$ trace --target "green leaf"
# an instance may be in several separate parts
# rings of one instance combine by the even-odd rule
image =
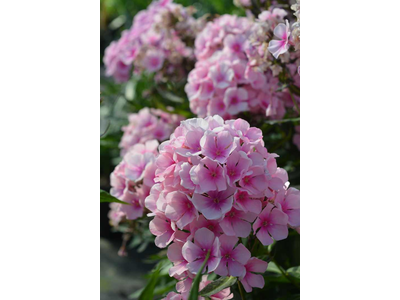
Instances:
[[[119,200],[103,190],[100,190],[100,201],[101,203],[106,202],[110,202],[108,203],[114,202],[122,204],[129,205],[129,203],[122,201]]]
[[[271,125],[283,123],[294,122],[292,123],[298,122],[300,121],[300,117],[296,117],[298,118],[291,118],[279,120],[269,120],[264,123]]]
[[[199,286],[202,276],[202,272],[210,256],[210,249],[207,253],[206,257],[197,274],[194,280],[193,281],[188,300],[198,300],[199,294]]]
[[[214,281],[209,284],[204,288],[201,290],[199,295],[205,297],[209,297],[219,292],[224,289],[233,285],[237,282],[237,278],[232,276],[228,277],[222,277]]]
[[[298,279],[300,279],[300,266],[296,266],[298,267],[294,267],[287,269],[287,272],[289,275]]]
[[[159,263],[156,268],[153,272],[151,276],[149,281],[146,286],[143,290],[138,299],[141,300],[146,300],[153,299],[155,287],[160,273],[162,267],[162,263]]]

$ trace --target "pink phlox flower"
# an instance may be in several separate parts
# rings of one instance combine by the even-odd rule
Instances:
[[[198,211],[202,213],[207,219],[211,220],[215,220],[219,219],[225,215],[232,207],[233,201],[233,195],[236,189],[228,187],[228,189],[219,192],[215,191],[210,191],[203,195],[198,193],[193,194],[192,201]]]
[[[206,157],[204,157],[197,166],[193,167],[190,171],[190,176],[192,181],[196,186],[195,193],[206,193],[210,191],[222,191],[226,190],[227,186],[226,181],[225,172],[221,165],[217,162],[216,162]]]
[[[220,253],[220,245],[219,238],[214,235],[211,231],[206,228],[202,228],[197,230],[194,236],[194,243],[191,241],[187,241],[184,245],[182,249],[182,254],[184,258],[188,261],[187,268],[191,273],[196,274],[199,270],[204,272],[204,270],[200,270],[200,268],[204,261],[208,252],[210,252],[210,255],[205,267],[207,273],[213,272],[217,267],[220,262],[221,258]]]
[[[286,19],[286,25],[282,23],[278,24],[274,29],[274,35],[279,39],[275,40],[271,40],[269,43],[268,49],[276,59],[282,54],[288,51],[289,47],[289,43],[290,29],[289,23]]]
[[[287,238],[288,234],[288,230],[287,226],[288,222],[288,216],[278,208],[272,204],[268,203],[256,220],[253,225],[253,229],[257,237],[264,246],[269,245],[273,243],[273,238],[278,241]]]
[[[217,133],[211,131],[207,131],[201,140],[200,143],[202,149],[201,153],[206,156],[222,164],[225,163],[228,157],[233,149],[233,138],[228,131],[221,131]]]
[[[125,215],[126,214],[122,212],[121,209],[122,204],[113,202],[114,203],[110,203],[110,210],[108,214],[108,219],[109,217],[111,226],[118,226],[118,225],[124,217]]]
[[[213,95],[215,90],[214,87],[213,81],[210,79],[205,79],[207,80],[203,80],[200,84],[199,91],[199,97],[198,95],[199,100],[206,100],[210,99]]]
[[[110,182],[111,186],[110,193],[113,196],[119,199],[124,193],[129,185],[133,185],[133,183],[128,180],[125,175],[125,171],[126,163],[127,162],[123,161],[122,162],[118,164],[110,176]]]
[[[226,106],[223,100],[223,97],[214,97],[210,99],[210,102],[208,106],[208,111],[206,112],[210,115],[214,115],[216,114],[222,116],[227,116],[226,110]]]
[[[249,168],[252,164],[252,163],[251,159],[249,159],[246,153],[242,151],[233,151],[226,161],[225,170],[227,176],[228,184],[233,187],[236,187],[235,183],[241,179],[244,174],[246,174]]]
[[[201,128],[200,130],[191,130],[186,133],[184,142],[181,148],[176,148],[176,153],[178,153],[181,155],[186,157],[195,156],[201,153],[201,148],[200,141],[204,134],[204,132]]]
[[[300,191],[294,188],[290,188],[287,190],[281,190],[277,195],[274,201],[274,204],[288,216],[288,224],[293,227],[300,227]]]
[[[125,170],[125,174],[127,178],[133,181],[137,182],[143,179],[145,170],[149,165],[155,161],[155,156],[153,153],[147,152],[143,154],[132,152],[134,151],[129,151],[124,157],[124,159],[127,163]]]
[[[257,214],[261,212],[262,208],[262,204],[260,200],[258,199],[252,199],[248,192],[244,190],[238,189],[234,197],[234,207],[239,210],[241,210],[245,212],[251,212]]]
[[[240,179],[239,184],[242,189],[246,190],[251,194],[254,196],[258,196],[263,195],[268,187],[265,174],[264,175],[264,170],[263,166],[257,165],[256,166],[253,161],[253,166],[249,168],[249,171],[250,175],[246,175]]]
[[[143,67],[149,72],[155,72],[161,69],[164,61],[164,52],[155,50],[151,50],[147,52],[147,55],[143,58],[142,63]]]
[[[252,292],[252,288],[254,287],[259,288],[263,288],[265,283],[264,279],[262,275],[266,270],[268,266],[268,263],[264,261],[254,257],[251,257],[245,266],[246,270],[246,274],[244,278],[240,279],[240,280],[243,285],[243,286],[247,293],[248,293]]]
[[[149,152],[155,154],[155,156],[158,152],[157,149],[159,145],[159,142],[156,140],[150,140],[143,143],[136,144],[131,148],[136,152],[142,154]]]
[[[181,180],[180,184],[187,189],[193,189],[195,188],[195,184],[192,181],[190,177],[190,171],[193,166],[189,163],[183,163],[179,172],[179,176]]]
[[[167,202],[165,213],[166,217],[175,222],[179,229],[183,229],[186,225],[190,224],[193,220],[198,218],[198,213],[188,196],[183,193],[178,191],[175,191],[168,194],[166,198]]]
[[[262,131],[258,128],[254,127],[250,127],[249,123],[246,121],[242,119],[238,118],[239,119],[226,121],[226,128],[235,136],[241,139],[243,143],[247,143],[254,144],[259,142],[262,141]]]
[[[136,192],[133,192],[128,190],[120,199],[121,200],[130,204],[131,205],[121,205],[120,210],[125,214],[127,219],[131,220],[135,220],[143,215],[143,206],[142,201],[144,200],[144,196],[141,200],[140,194]]]
[[[214,84],[214,87],[221,89],[224,89],[230,86],[234,77],[234,72],[230,66],[227,63],[223,62],[219,64],[212,66],[209,70],[209,76],[212,80]]]
[[[151,233],[156,236],[155,242],[156,246],[160,248],[164,248],[173,241],[175,233],[175,224],[172,222],[162,214],[157,214],[151,222],[150,220],[149,228]]]
[[[247,92],[244,88],[230,87],[225,92],[224,98],[224,102],[227,108],[227,112],[232,115],[238,114],[239,112],[246,111],[248,108],[248,101],[247,103],[248,96]]]
[[[167,253],[168,259],[172,262],[174,266],[169,269],[169,275],[172,277],[176,275],[182,275],[187,269],[186,264],[187,266],[187,262],[182,255],[182,251],[183,243],[177,242],[172,243],[174,244],[169,245]]]
[[[222,229],[219,224],[219,220],[209,220],[204,217],[204,215],[199,215],[199,218],[190,223],[190,232],[193,234],[199,229],[204,227],[205,228],[209,229],[211,231],[218,237],[223,233]]]
[[[244,84],[248,82],[249,81],[245,78],[246,64],[247,63],[242,60],[237,60],[232,63],[232,68],[234,72],[235,79],[238,84]]]
[[[230,49],[228,50],[237,55],[238,55],[242,54],[244,51],[246,40],[246,36],[242,34],[236,35],[237,36],[230,34],[224,38],[224,43],[225,49]]]
[[[251,256],[250,251],[241,243],[238,244],[239,239],[236,237],[223,235],[219,237],[220,243],[221,259],[220,263],[215,271],[215,273],[221,276],[227,276],[244,277],[246,273],[246,270],[244,266],[247,263]]]
[[[232,208],[229,212],[225,214],[224,219],[220,223],[221,228],[222,228],[224,233],[229,236],[244,237],[248,237],[251,232],[251,225],[250,223],[254,221],[256,217],[256,214],[249,212],[244,212],[232,207]]]
[[[157,211],[157,201],[159,198],[162,191],[162,186],[159,182],[158,184],[155,184],[151,187],[150,194],[146,197],[145,202],[145,207],[151,211],[153,213],[150,213],[146,216],[149,216],[147,217],[154,216],[156,211]]]

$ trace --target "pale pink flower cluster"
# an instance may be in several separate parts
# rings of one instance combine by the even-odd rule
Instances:
[[[255,25],[251,19],[229,15],[224,15],[211,22],[209,22],[195,40],[195,52],[197,60],[195,67],[189,74],[185,90],[190,102],[191,110],[200,117],[217,114],[227,119],[237,115],[242,112],[247,111],[255,113],[265,113],[268,117],[279,119],[283,117],[285,113],[284,104],[281,100],[281,92],[277,91],[279,87],[279,81],[274,75],[272,71],[259,67],[255,58],[259,50],[250,42],[250,37],[254,35]]]
[[[267,263],[255,257],[251,257],[251,253],[239,239],[254,235],[264,245],[269,245],[288,236],[288,227],[295,228],[300,227],[300,198],[299,191],[293,188],[288,188],[288,176],[285,170],[277,166],[276,155],[268,152],[264,144],[261,130],[241,119],[224,121],[219,115],[184,120],[169,139],[159,146],[159,155],[156,160],[155,184],[151,189],[150,194],[145,200],[145,206],[154,218],[150,223],[150,231],[156,236],[155,243],[160,248],[168,247],[168,256],[174,265],[169,271],[169,275],[178,279],[177,290],[181,295],[170,294],[168,299],[184,299],[189,290],[193,276],[198,272],[209,251],[210,255],[203,272],[209,273],[213,272],[221,276],[235,276],[240,279],[246,291],[250,292],[253,287],[263,288],[264,284],[262,273],[267,269]],[[227,294],[216,299],[229,299]]]
[[[132,65],[134,74],[140,74],[145,71],[149,73],[157,72],[159,79],[164,76],[176,76],[180,77],[185,76],[184,67],[182,66],[184,59],[193,59],[193,50],[187,42],[192,43],[198,31],[202,28],[203,24],[202,20],[197,20],[192,17],[193,9],[184,7],[169,0],[159,0],[151,3],[147,9],[139,12],[134,18],[132,27],[128,30],[125,30],[119,40],[111,43],[105,51],[104,62],[106,69],[106,75],[111,76],[118,82],[125,82],[131,77]]]
[[[179,124],[183,117],[179,115],[169,113],[158,109],[146,108],[141,109],[138,113],[129,114],[129,125],[122,127],[123,135],[119,145],[121,149],[121,155],[123,155],[134,145],[155,139],[161,142],[168,138],[170,135]]]
[[[155,140],[150,140],[145,143],[140,143],[133,146],[124,156],[122,162],[118,164],[110,176],[111,187],[110,194],[120,200],[129,203],[128,205],[117,203],[111,203],[110,206],[111,209],[109,213],[110,222],[112,226],[117,226],[123,219],[134,220],[141,217],[144,211],[144,200],[149,194],[150,190],[154,183],[156,166],[155,161],[158,153],[157,148],[160,144]]]
[[[296,3],[291,6],[291,9],[296,12],[293,14],[296,16],[297,20],[296,22],[292,24],[292,33],[294,45],[295,49],[298,50],[300,49],[300,0],[296,0]]]

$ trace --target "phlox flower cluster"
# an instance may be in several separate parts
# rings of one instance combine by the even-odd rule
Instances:
[[[297,17],[297,21],[290,26],[289,22],[286,18],[288,14],[286,11],[280,8],[271,8],[259,14],[255,22],[253,33],[250,38],[252,46],[257,50],[253,52],[252,60],[264,68],[270,68],[275,74],[279,74],[282,70],[281,64],[296,64],[298,69],[300,62],[300,32],[300,1],[298,0],[291,8],[295,11],[294,15]],[[293,46],[295,50],[294,54],[288,52],[291,46]],[[272,58],[279,59],[280,65],[275,62]]]
[[[279,90],[279,80],[277,76],[280,70],[275,67],[268,68],[260,54],[264,55],[267,51],[257,39],[258,35],[265,37],[265,31],[258,32],[260,26],[248,18],[227,15],[223,15],[212,22],[209,22],[195,40],[195,52],[197,60],[195,67],[189,74],[185,90],[190,102],[191,110],[200,117],[217,114],[226,119],[232,118],[242,112],[248,111],[258,114],[263,114],[273,119],[280,119],[286,114],[285,103],[281,100],[285,93]],[[277,22],[282,19],[283,10],[279,10],[276,16],[270,17],[272,21]]]
[[[130,123],[126,126],[122,127],[123,135],[119,145],[121,149],[121,155],[123,155],[133,146],[139,143],[144,143],[150,140],[157,140],[161,142],[168,138],[177,126],[179,126],[180,122],[183,118],[181,115],[173,114],[157,109],[150,109],[146,107],[136,113],[130,114],[128,118]]]
[[[219,115],[190,119],[181,122],[169,139],[159,146],[159,154],[156,160],[155,183],[150,190],[150,194],[145,200],[145,206],[152,213],[148,215],[154,217],[150,223],[150,231],[156,236],[155,243],[160,248],[168,247],[168,257],[175,265],[169,270],[169,274],[179,280],[176,287],[180,295],[170,294],[166,299],[184,299],[189,291],[193,277],[197,274],[208,253],[209,258],[202,272],[216,274],[222,276],[237,276],[248,293],[255,287],[262,288],[265,284],[261,274],[267,269],[267,263],[255,257],[251,257],[251,253],[239,239],[254,236],[264,245],[269,245],[288,236],[288,227],[296,228],[300,227],[300,198],[299,191],[289,187],[287,171],[277,166],[276,155],[268,152],[264,144],[261,130],[240,119],[224,121]],[[230,299],[228,291],[224,295],[217,299]]]
[[[110,203],[109,219],[112,226],[117,226],[123,220],[134,220],[143,216],[144,210],[144,200],[149,194],[150,190],[154,183],[156,166],[155,161],[158,153],[157,149],[159,145],[158,140],[150,140],[144,143],[139,143],[135,145],[124,155],[123,159],[116,167],[110,176],[111,187],[110,194],[120,200],[130,204]]]
[[[124,31],[120,39],[111,43],[105,51],[104,59],[104,63],[106,67],[106,75],[111,76],[118,82],[125,82],[130,78],[132,70],[136,74],[140,74],[143,72],[153,73],[157,72],[156,79],[161,80],[166,76],[170,77],[175,76],[179,78],[186,76],[186,72],[183,66],[184,59],[193,59],[193,49],[191,48],[196,34],[203,27],[203,22],[201,19],[197,20],[192,17],[194,11],[191,7],[186,8],[179,4],[173,3],[172,0],[159,0],[151,3],[147,9],[139,12],[134,18],[132,27],[128,30]]]

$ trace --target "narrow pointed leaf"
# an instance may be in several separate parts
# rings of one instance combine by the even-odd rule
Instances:
[[[122,204],[129,205],[129,203],[119,200],[116,198],[112,196],[108,193],[102,190],[100,190],[100,201],[101,203],[106,202],[110,202],[108,203],[114,202]]]
[[[196,275],[195,280],[194,278],[188,299],[189,300],[198,300],[199,294],[199,286],[202,276],[202,272],[210,256],[210,250],[209,250],[204,261]]]
[[[207,285],[206,287],[201,290],[199,295],[205,297],[209,297],[219,292],[224,289],[233,285],[237,282],[237,278],[232,276],[228,277],[223,277],[216,280]]]
[[[159,277],[161,269],[162,269],[162,262],[158,264],[156,268],[153,272],[151,276],[149,281],[146,286],[143,290],[138,299],[141,300],[146,300],[153,299],[155,287]]]

